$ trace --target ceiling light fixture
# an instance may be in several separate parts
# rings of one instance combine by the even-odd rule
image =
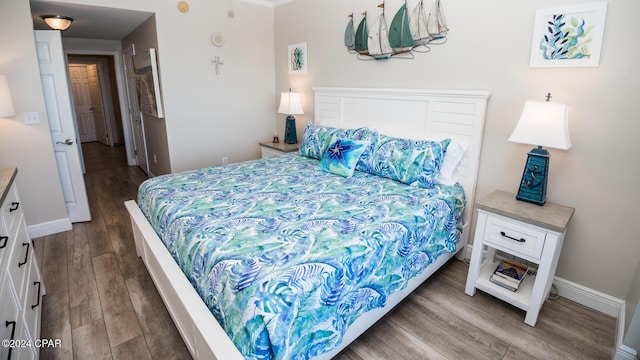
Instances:
[[[44,15],[40,17],[44,20],[44,21],[51,29],[63,31],[68,29],[73,21],[74,20],[70,17],[58,15]]]

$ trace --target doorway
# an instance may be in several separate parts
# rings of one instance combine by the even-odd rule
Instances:
[[[81,143],[97,142],[110,147],[123,146],[125,142],[120,107],[120,100],[115,79],[114,57],[106,55],[70,55],[68,57],[68,69],[79,136]],[[84,156],[85,163],[92,160]]]
[[[128,142],[123,125],[122,102],[121,96],[118,86],[115,55],[107,54],[81,54],[67,53],[68,72],[78,132],[79,141],[82,145],[83,168],[86,174],[87,169],[93,167],[88,162],[94,161],[93,158],[84,154],[84,149],[88,143],[95,143],[101,146],[114,148],[121,147],[125,148]],[[126,164],[132,165],[126,156],[122,161]]]

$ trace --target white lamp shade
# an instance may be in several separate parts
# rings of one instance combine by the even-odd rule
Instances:
[[[0,117],[11,117],[15,116],[15,112],[12,98],[7,78],[5,75],[0,74]]]
[[[564,104],[546,102],[526,101],[519,122],[508,140],[513,142],[567,150],[572,147],[569,135],[568,126],[568,107]]]
[[[282,92],[281,95],[280,104],[277,112],[281,114],[295,115],[300,114],[304,114],[301,103],[300,94],[296,92]]]

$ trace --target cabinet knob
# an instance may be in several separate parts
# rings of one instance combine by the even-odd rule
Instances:
[[[12,202],[11,205],[10,209],[9,207],[9,212],[11,212],[16,211],[19,207],[20,203],[18,202]]]

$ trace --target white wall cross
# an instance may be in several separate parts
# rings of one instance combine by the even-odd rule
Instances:
[[[220,65],[221,65],[225,64],[221,60],[219,56],[217,56],[213,59],[215,60],[211,60],[211,64],[215,65],[215,71],[216,75],[219,75],[220,73]]]

